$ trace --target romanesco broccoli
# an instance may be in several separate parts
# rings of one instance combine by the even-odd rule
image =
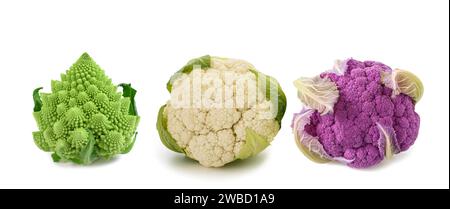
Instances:
[[[69,161],[79,164],[89,164],[98,159],[109,159],[118,154],[123,154],[130,151],[136,138],[136,129],[140,119],[137,113],[134,100],[136,92],[129,84],[119,84],[123,89],[123,93],[118,92],[117,88],[88,54],[84,53],[71,67],[66,73],[61,75],[61,81],[53,80],[51,84],[51,93],[39,93],[40,88],[34,90],[33,97],[35,105],[33,114],[40,131],[33,132],[34,143],[45,152],[53,152],[52,156],[54,161]]]

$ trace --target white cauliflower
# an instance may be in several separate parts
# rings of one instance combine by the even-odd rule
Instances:
[[[173,151],[185,153],[189,157],[198,161],[202,165],[208,167],[220,167],[237,159],[244,159],[257,154],[269,145],[279,130],[286,106],[286,98],[281,88],[276,80],[257,71],[250,63],[240,60],[204,56],[191,61],[172,77],[167,86],[172,98],[160,109],[157,126],[163,144]]]

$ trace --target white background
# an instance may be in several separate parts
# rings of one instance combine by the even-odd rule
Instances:
[[[15,1],[0,1],[0,82],[3,90],[0,105],[0,188],[223,188],[449,188],[449,2],[444,0],[424,1],[405,0],[275,1],[246,1],[238,0],[216,1],[205,0],[123,1]],[[358,170],[337,164],[315,164],[302,155],[296,146],[289,126],[293,113],[300,110],[301,106],[292,83],[298,76],[312,76],[331,67],[335,59],[344,59],[350,57],[363,60],[378,60],[391,66],[410,70],[422,78],[426,92],[416,108],[421,117],[420,133],[414,146],[391,161],[367,170]],[[257,69],[278,79],[288,97],[288,106],[281,130],[270,147],[257,157],[217,169],[205,168],[167,149],[161,144],[155,126],[158,109],[170,97],[164,86],[171,75],[190,59],[206,54],[244,59],[255,65]],[[44,85],[44,92],[49,91],[51,79],[56,79],[86,50],[116,83],[131,82],[138,91],[137,104],[142,119],[138,129],[139,133],[134,149],[129,154],[121,156],[111,162],[84,167],[53,163],[49,154],[41,151],[34,145],[31,132],[38,129],[32,116],[33,103],[31,93],[34,88]]]

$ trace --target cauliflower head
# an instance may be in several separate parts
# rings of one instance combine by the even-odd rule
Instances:
[[[42,150],[48,152],[53,152],[52,157],[55,162],[61,161],[69,161],[79,164],[89,164],[98,159],[109,159],[118,154],[124,154],[130,152],[136,138],[136,129],[139,122],[134,100],[136,92],[129,84],[120,84],[124,92],[118,92],[117,88],[88,54],[84,53],[70,68],[65,74],[61,74],[61,81],[53,80],[51,84],[51,93],[39,93],[40,88],[34,90],[33,95],[35,105],[33,114],[38,126],[39,130],[32,134],[36,145]]]
[[[190,61],[172,77],[166,86],[171,95],[171,99],[159,109],[157,127],[162,143],[172,151],[183,153],[188,157],[198,161],[202,165],[208,167],[220,167],[237,159],[245,159],[259,153],[267,147],[280,129],[281,123],[286,107],[286,98],[280,86],[276,80],[257,71],[250,63],[241,60],[213,57],[207,55]]]
[[[302,152],[310,159],[316,162],[323,163],[335,160],[346,164],[351,167],[358,168],[365,168],[376,165],[385,159],[390,159],[393,155],[407,150],[415,141],[418,135],[420,118],[413,108],[423,95],[423,86],[419,78],[407,71],[397,69],[393,70],[389,67],[379,62],[369,61],[362,62],[352,59],[337,61],[334,69],[312,78],[301,78],[293,82],[298,89],[298,95],[300,99],[306,106],[300,113],[294,114],[292,126],[297,144]]]

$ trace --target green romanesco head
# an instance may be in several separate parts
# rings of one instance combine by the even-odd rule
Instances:
[[[124,92],[118,92],[117,88],[88,54],[84,53],[61,77],[60,81],[55,80],[51,81],[51,93],[39,93],[40,88],[36,89],[33,94],[35,105],[33,113],[40,131],[33,132],[34,143],[45,152],[53,152],[52,158],[56,161],[71,161],[78,164],[89,164],[98,159],[109,159],[118,154],[123,154],[130,151],[134,143],[139,117],[136,111],[134,99],[136,92],[129,84],[120,84]]]

